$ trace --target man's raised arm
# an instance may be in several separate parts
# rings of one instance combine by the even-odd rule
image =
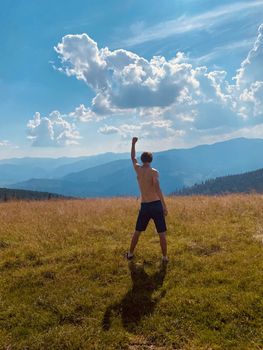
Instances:
[[[135,145],[138,140],[138,138],[137,137],[133,137],[132,141],[131,152],[131,159],[133,163],[134,168],[137,172],[137,168],[139,167],[139,163],[138,165],[136,157]]]
[[[138,140],[138,139],[137,137],[133,137],[132,141],[131,154],[131,158],[133,162],[135,160],[136,162],[136,156],[135,145]]]

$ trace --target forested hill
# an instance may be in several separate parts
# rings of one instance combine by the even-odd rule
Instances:
[[[173,193],[173,194],[178,195],[192,195],[197,194],[210,195],[232,193],[247,193],[252,192],[263,193],[263,169],[258,170],[241,174],[219,177],[211,179],[196,185],[189,187]]]
[[[67,197],[58,194],[46,192],[34,191],[25,190],[15,189],[0,188],[0,202],[2,201],[17,200],[40,200],[58,198],[65,198]]]

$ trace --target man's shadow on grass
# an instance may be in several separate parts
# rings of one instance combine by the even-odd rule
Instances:
[[[108,306],[105,312],[102,323],[102,328],[106,331],[110,329],[112,316],[117,314],[121,316],[123,327],[129,331],[134,331],[139,324],[142,317],[148,316],[152,314],[157,304],[165,295],[165,291],[161,292],[159,296],[155,298],[152,297],[153,292],[161,288],[166,274],[167,264],[165,263],[161,264],[159,270],[153,274],[149,275],[144,271],[144,266],[137,266],[134,262],[130,262],[129,267],[133,284],[131,289],[127,293],[119,303],[115,303]]]

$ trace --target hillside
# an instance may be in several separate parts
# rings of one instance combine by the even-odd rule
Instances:
[[[162,189],[166,195],[174,191],[217,176],[240,173],[246,171],[251,171],[263,167],[263,139],[249,139],[241,138],[218,143],[211,145],[204,145],[188,149],[177,149],[154,153],[153,167],[159,169]],[[7,187],[55,192],[65,195],[72,195],[86,197],[97,197],[138,195],[138,188],[133,168],[129,159],[121,159],[112,161],[97,165],[81,171],[73,171],[65,176],[54,179],[50,179],[36,178],[10,185]],[[70,164],[66,167],[70,171]],[[141,155],[138,151],[137,158]]]
[[[236,175],[231,175],[208,180],[200,184],[197,184],[191,187],[182,189],[181,191],[178,191],[174,194],[183,195],[190,195],[199,194],[210,195],[232,193],[245,193],[254,192],[263,193],[263,168],[258,170],[254,171]]]
[[[64,176],[72,172],[81,171],[85,169],[106,163],[118,159],[127,159],[129,155],[128,153],[116,153],[108,152],[103,154],[99,154],[94,156],[70,157],[52,158],[29,158],[31,157],[4,159],[0,160],[0,186],[4,187],[15,183],[28,180],[32,178],[40,178],[51,179]]]
[[[40,200],[58,198],[66,198],[63,196],[58,194],[46,192],[32,191],[26,190],[14,189],[0,188],[0,202],[2,201],[17,200]]]
[[[133,198],[20,202],[0,203],[0,296],[0,349],[31,350],[53,349],[74,350],[140,350],[144,349],[161,350],[202,350],[206,349],[229,350],[245,349],[257,350],[262,348],[263,316],[262,312],[263,288],[262,231],[263,213],[262,195],[232,195],[223,197],[185,197],[167,198],[168,252],[170,260],[167,266],[160,265],[160,250],[158,238],[151,222],[148,230],[141,236],[134,263],[127,263],[123,256],[129,244],[140,203]]]

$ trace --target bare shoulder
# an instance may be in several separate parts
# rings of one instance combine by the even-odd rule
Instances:
[[[158,182],[159,178],[159,173],[157,169],[153,168],[152,169],[152,176],[154,183]]]
[[[152,180],[154,185],[158,185],[159,183],[159,173],[157,169],[153,168],[152,169]]]
[[[141,167],[141,166],[138,162],[136,158],[133,158],[132,160],[135,171],[138,172],[138,171]]]
[[[159,173],[159,171],[157,169],[153,168],[152,167],[152,171],[154,175],[158,175]]]

